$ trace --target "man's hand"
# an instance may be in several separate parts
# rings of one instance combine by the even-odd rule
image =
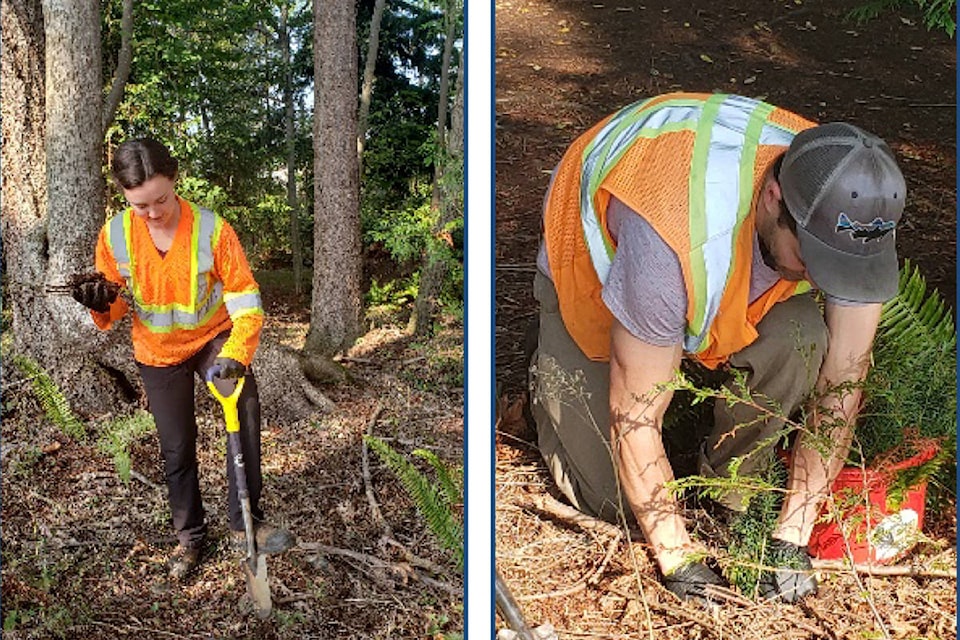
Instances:
[[[207,380],[211,380],[215,377],[223,379],[236,379],[242,377],[246,370],[246,366],[234,359],[223,357],[217,357],[214,361],[206,377]]]
[[[72,287],[71,294],[75,300],[91,310],[102,313],[108,311],[111,305],[116,299],[120,290],[116,284],[103,279],[80,281]]]
[[[764,564],[771,568],[764,571],[759,582],[760,595],[767,599],[779,599],[788,603],[795,603],[806,596],[817,592],[818,585],[806,547],[801,547],[789,542],[772,538],[766,552]]]
[[[710,597],[709,585],[729,589],[728,582],[700,560],[683,565],[663,578],[663,583],[666,588],[685,601],[693,601],[708,605],[714,605],[718,602]]]

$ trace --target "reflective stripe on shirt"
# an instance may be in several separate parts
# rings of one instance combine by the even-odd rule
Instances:
[[[165,333],[180,329],[191,329],[204,326],[224,303],[223,284],[212,276],[214,261],[213,249],[223,223],[221,219],[208,209],[190,203],[193,219],[191,234],[191,251],[189,279],[191,290],[189,303],[146,304],[136,276],[136,259],[130,252],[133,217],[130,209],[114,217],[107,226],[107,241],[117,263],[118,271],[126,280],[133,299],[133,308],[139,320],[152,332]],[[246,313],[260,308],[258,292],[241,294],[235,307]],[[233,315],[230,303],[226,308]]]

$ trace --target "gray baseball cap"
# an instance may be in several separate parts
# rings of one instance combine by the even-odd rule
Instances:
[[[898,290],[898,263],[895,245],[896,227],[901,218],[906,198],[906,183],[891,150],[883,140],[848,123],[827,123],[800,132],[793,140],[785,155],[779,177],[781,191],[787,208],[796,221],[801,254],[809,274],[818,288],[835,297],[866,303],[883,302],[895,296]]]

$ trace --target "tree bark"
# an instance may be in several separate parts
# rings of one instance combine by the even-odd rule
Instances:
[[[122,99],[123,93],[131,71],[133,55],[133,0],[123,0],[122,7],[121,32],[121,44],[118,56],[117,66],[111,88],[105,102],[102,117],[102,133],[104,137],[112,122]]]
[[[357,130],[357,64],[355,4],[353,0],[314,0],[314,57],[315,79],[314,158],[315,220],[313,287],[310,324],[305,347],[309,351],[330,355],[349,347],[359,334],[361,307],[361,262],[359,220],[359,180],[356,148]]]
[[[1,55],[4,81],[2,158],[4,186],[3,219],[4,257],[13,323],[15,353],[30,357],[49,373],[78,413],[89,415],[112,411],[130,402],[136,394],[130,381],[135,375],[127,336],[106,335],[96,330],[86,310],[68,297],[44,294],[43,284],[64,282],[72,273],[91,270],[94,242],[104,214],[103,185],[101,172],[102,116],[99,3],[95,0],[26,0],[2,3],[4,44]]]
[[[374,75],[379,45],[379,33],[386,0],[376,0],[370,26],[370,32],[363,76],[358,119],[357,149],[358,153],[358,172],[362,177],[362,169],[363,153],[365,146],[365,140],[368,127],[369,113],[372,96],[373,85],[375,79]]]

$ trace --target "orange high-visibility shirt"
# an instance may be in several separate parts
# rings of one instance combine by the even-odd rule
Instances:
[[[166,255],[161,255],[153,242],[145,221],[129,209],[117,215],[130,217],[123,221],[129,232],[130,283],[122,276],[111,246],[108,227],[113,220],[107,222],[101,230],[96,247],[96,267],[109,280],[127,288],[106,313],[91,312],[95,324],[106,331],[131,308],[124,296],[129,295],[134,303],[132,334],[135,360],[149,366],[170,366],[181,363],[200,351],[206,343],[224,331],[230,330],[230,336],[218,355],[249,365],[257,348],[264,318],[257,285],[235,232],[227,222],[218,216],[211,242],[214,263],[208,272],[193,275],[197,262],[197,248],[194,241],[195,207],[180,197],[180,218],[172,245]],[[199,322],[184,324],[175,320],[159,327],[150,321],[151,314],[169,312],[171,317],[195,312],[205,305],[210,311],[202,315]],[[217,282],[222,283],[221,300],[197,300],[198,290],[212,296]],[[255,301],[228,313],[229,300],[240,298]]]
[[[606,228],[606,210],[612,195],[643,217],[677,254],[687,290],[687,336],[701,340],[693,350],[684,343],[685,352],[712,369],[757,338],[756,325],[775,303],[809,288],[809,284],[781,280],[751,304],[748,299],[756,201],[764,176],[797,131],[813,126],[812,122],[780,108],[735,96],[675,92],[636,103],[601,121],[577,139],[566,152],[557,169],[544,208],[544,237],[549,264],[565,327],[586,356],[595,361],[608,361],[613,317],[601,298],[603,283],[598,272],[598,260],[611,260],[616,247]],[[724,260],[705,260],[703,253],[708,238],[706,217],[710,211],[719,212],[725,222],[712,232],[725,245]],[[717,307],[712,318],[704,313],[710,299],[705,286],[710,269],[720,273],[725,268],[728,276],[712,292]],[[583,189],[595,177],[594,195]],[[608,161],[609,169],[601,175],[595,168]],[[731,190],[717,187],[737,183],[736,198]],[[594,144],[603,152],[590,155]]]

